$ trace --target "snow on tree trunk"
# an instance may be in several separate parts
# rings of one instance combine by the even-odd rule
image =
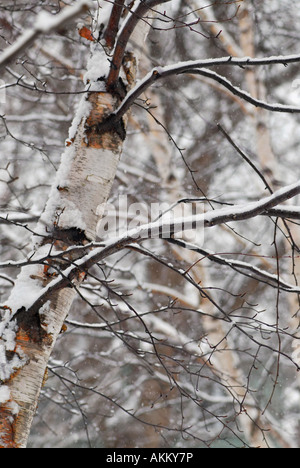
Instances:
[[[105,80],[109,70],[109,63],[102,44],[93,43],[91,47],[91,56],[85,78],[88,91],[82,99],[76,114],[56,178],[53,184],[47,204],[33,237],[33,253],[30,259],[30,265],[23,267],[10,297],[5,306],[0,327],[0,448],[19,448],[26,447],[28,436],[51,353],[76,294],[76,289],[84,279],[85,273],[78,270],[72,279],[65,277],[63,288],[57,289],[50,284],[76,259],[76,249],[63,260],[48,261],[46,257],[55,252],[63,252],[71,246],[82,246],[96,239],[97,223],[110,193],[118,165],[126,132],[124,119],[119,125],[107,126],[102,131],[99,125],[116,109],[120,102],[119,95],[113,95],[106,91]],[[130,77],[134,76],[134,58],[131,54],[132,61],[126,65],[131,69]],[[44,262],[37,263],[42,257]]]

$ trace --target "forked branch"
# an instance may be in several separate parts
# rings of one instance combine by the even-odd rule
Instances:
[[[115,48],[111,64],[110,71],[109,75],[107,79],[107,89],[112,91],[116,88],[121,67],[124,56],[128,42],[132,34],[140,20],[142,20],[149,10],[160,4],[166,3],[171,0],[141,0],[137,7],[130,10],[129,16],[127,20],[124,24],[120,32]]]
[[[244,68],[248,66],[256,66],[280,64],[285,66],[290,63],[300,63],[300,55],[292,55],[290,56],[282,56],[257,59],[243,58],[242,59],[229,57],[196,61],[180,62],[174,65],[162,67],[157,67],[152,70],[142,79],[137,84],[126,96],[120,105],[118,109],[114,112],[97,127],[98,132],[105,132],[118,124],[118,123],[139,97],[149,88],[158,81],[166,78],[188,73],[199,74],[210,78],[224,86],[233,94],[255,106],[261,108],[274,112],[289,113],[300,113],[300,107],[278,104],[271,104],[264,101],[253,98],[250,94],[234,85],[226,78],[206,68],[209,67],[224,65]],[[110,80],[112,80],[112,76],[117,77],[112,67]],[[111,85],[115,81],[110,81]]]

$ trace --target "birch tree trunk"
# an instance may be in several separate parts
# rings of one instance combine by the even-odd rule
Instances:
[[[206,364],[210,369],[220,380],[241,409],[239,416],[239,422],[247,439],[253,447],[267,447],[266,439],[258,423],[259,417],[255,402],[245,385],[245,377],[237,354],[232,345],[226,337],[227,333],[222,321],[215,318],[215,312],[213,304],[210,299],[214,299],[212,291],[206,298],[199,297],[199,303],[188,302],[190,297],[186,298],[188,305],[191,309],[200,309],[206,312],[201,319],[201,324],[207,335],[208,348],[212,351]],[[179,199],[188,197],[183,184],[172,172],[172,152],[168,134],[160,132],[153,118],[149,118],[148,124],[150,132],[149,145],[152,149],[158,171],[161,178],[167,200],[171,205]],[[192,251],[183,249],[176,246],[172,246],[174,257],[185,261],[192,266],[189,272],[197,284],[212,284],[208,269],[203,261],[199,262],[199,254]],[[146,95],[155,109],[153,113],[157,121],[165,125],[164,117],[161,111],[162,107],[158,97],[151,89]],[[198,348],[199,359],[201,356],[201,349]]]
[[[269,114],[263,109],[254,109],[253,113],[256,141],[257,155],[265,177],[268,182],[270,187],[276,189],[276,182],[281,179],[278,159],[274,153],[272,147],[272,142],[269,119]],[[240,19],[241,41],[242,54],[252,57],[256,56],[254,31],[255,27],[253,22],[251,8],[243,4]],[[298,315],[299,311],[299,299],[298,295],[289,295],[288,299],[290,308],[289,312],[291,317],[290,321],[291,325],[294,330],[295,338],[293,345],[294,351],[293,356],[296,362],[299,363],[300,350],[299,343],[299,319]],[[266,99],[266,90],[263,78],[256,69],[247,70],[246,76],[248,88],[252,96],[262,99]],[[290,223],[288,236],[285,241],[287,253],[288,256],[292,245],[296,244],[292,247],[299,246],[300,237],[298,226],[294,224]],[[289,268],[291,279],[291,283],[295,282],[299,285],[300,275],[300,264],[298,255],[292,255]],[[287,228],[283,226],[284,231]]]
[[[83,246],[96,238],[97,222],[110,193],[118,165],[126,132],[126,123],[124,118],[119,125],[107,126],[102,132],[98,127],[116,108],[120,102],[119,92],[107,91],[106,81],[109,70],[106,44],[92,42],[91,53],[85,78],[88,88],[77,110],[58,172],[50,193],[47,205],[33,236],[33,251],[29,265],[23,267],[11,295],[6,304],[0,328],[0,447],[5,448],[25,448],[33,417],[35,413],[49,358],[65,319],[72,305],[78,287],[86,274],[79,270],[69,278],[67,268],[76,258],[76,250],[54,263],[47,260],[47,256],[56,252],[63,252],[71,246]],[[136,59],[132,53],[127,56],[126,66],[131,83],[125,82],[125,86],[134,85]],[[100,9],[100,22],[102,15],[109,18],[110,4],[106,3],[104,8]],[[55,289],[55,279],[64,276],[64,288]],[[144,38],[147,33],[147,28],[143,29]]]
[[[266,95],[263,78],[249,66],[257,66],[259,61],[247,59],[255,56],[254,26],[249,7],[242,5],[240,21],[240,48],[225,29],[220,44],[231,56],[214,61],[214,65],[237,65],[234,55],[247,55],[238,65],[245,65],[248,88],[253,98],[232,85],[229,80],[202,67],[213,65],[213,59],[183,62],[169,66],[164,64],[147,73],[150,64],[144,62],[143,78],[131,93],[127,92],[136,84],[137,60],[140,51],[146,56],[141,45],[149,29],[149,23],[156,11],[154,7],[168,0],[138,0],[131,2],[106,0],[98,3],[99,9],[92,32],[87,29],[81,32],[82,37],[91,41],[91,54],[84,80],[87,87],[74,119],[58,171],[45,208],[32,239],[32,253],[24,265],[7,302],[0,309],[0,447],[7,448],[25,447],[38,401],[40,390],[46,377],[48,361],[63,324],[89,268],[100,260],[99,250],[91,254],[97,234],[97,226],[102,215],[114,181],[126,135],[126,112],[143,91],[147,90],[145,104],[149,101],[158,107],[148,125],[151,135],[148,140],[163,186],[163,200],[172,203],[188,195],[181,176],[174,167],[172,149],[166,133],[158,132],[156,124],[164,121],[159,96],[147,89],[158,80],[189,72],[226,86],[227,92],[253,104],[260,104],[263,109],[252,112],[253,127],[260,163],[270,180],[268,187],[270,191],[277,176],[274,170],[276,159],[272,149],[266,110],[283,111],[283,106],[264,103]],[[268,402],[262,415],[251,390],[250,379],[258,355],[258,351],[248,376],[239,359],[240,348],[235,349],[234,339],[228,334],[237,327],[232,320],[229,333],[226,321],[219,321],[215,313],[217,292],[206,293],[199,285],[212,282],[204,261],[198,264],[200,251],[188,251],[188,245],[168,238],[175,258],[189,262],[189,269],[185,272],[168,265],[182,277],[189,277],[199,293],[196,298],[188,295],[188,288],[177,297],[177,290],[151,283],[151,289],[179,300],[195,312],[205,309],[200,323],[206,338],[199,343],[206,349],[205,354],[196,343],[195,337],[191,340],[176,328],[154,314],[141,318],[137,312],[143,326],[148,325],[171,338],[177,338],[198,362],[206,366],[227,391],[236,405],[234,422],[239,422],[246,439],[254,446],[269,446],[268,440],[261,426],[266,426]],[[157,373],[158,379],[147,379],[145,389],[138,388],[144,402],[160,380],[162,392],[173,398],[183,396],[184,378],[180,382],[171,370],[173,353],[181,348],[171,347],[165,352],[165,343],[154,346],[154,339],[149,331],[150,341],[145,343],[152,345],[165,375]],[[159,432],[173,419],[171,409],[158,407],[148,416],[145,411],[142,422],[147,424],[147,445],[156,444]],[[243,212],[240,204],[230,213],[224,209],[223,213],[207,219],[207,226],[233,221],[245,220],[262,213],[262,204],[257,203],[258,210],[250,207]],[[206,1],[194,0],[188,5],[195,9],[194,13],[203,8],[203,20],[210,23],[210,30],[216,37],[220,33],[215,15],[210,16],[205,12]],[[23,50],[31,44],[35,37],[58,29],[59,22],[39,21],[29,42],[20,42]],[[283,57],[261,59],[260,64],[300,62],[300,57],[289,56],[287,60]],[[133,237],[114,242],[110,254],[131,243]],[[278,340],[278,356],[281,351],[278,308],[275,329]],[[244,283],[247,291],[258,286],[254,278]],[[240,307],[245,295],[236,297],[233,310]],[[15,47],[3,62],[17,56],[19,48]],[[277,269],[278,299],[280,294],[279,259]],[[299,262],[294,264],[294,280],[299,274]],[[180,215],[178,210],[174,231],[178,230]],[[100,42],[102,30],[100,23],[108,23]],[[299,113],[300,110],[289,106],[286,110]],[[199,403],[189,392],[192,402]],[[85,262],[76,262],[83,255]],[[275,223],[275,238],[279,228]],[[298,299],[292,309],[299,307]],[[145,402],[149,408],[152,398]],[[176,384],[174,388],[169,389],[172,382]],[[288,447],[289,441],[282,440]],[[145,15],[151,8],[151,15]]]
[[[254,128],[256,139],[256,149],[259,160],[262,167],[262,170],[270,184],[272,185],[278,174],[277,163],[272,147],[269,128],[269,113],[264,109],[253,108],[252,111]],[[255,36],[251,7],[249,5],[242,5],[239,17],[240,39],[241,49],[243,56],[256,57]],[[266,89],[264,83],[263,74],[261,70],[259,74],[256,69],[248,69],[245,74],[248,90],[252,96],[257,99],[266,100]]]
[[[255,125],[255,130],[257,151],[257,155],[267,181],[272,189],[276,189],[276,185],[281,179],[278,157],[274,153],[272,147],[272,139],[270,129],[270,118],[268,113],[263,109],[255,109],[253,113]],[[241,33],[241,45],[244,54],[252,57],[256,56],[254,36],[254,26],[250,8],[243,5],[240,23]],[[300,362],[299,329],[299,299],[298,295],[289,295],[288,299],[289,303],[290,324],[294,332],[295,339],[292,346],[294,347],[293,357],[298,364]],[[266,88],[264,82],[263,76],[254,69],[246,71],[247,83],[250,93],[260,99],[266,99]],[[300,238],[299,229],[296,224],[289,223],[288,227],[289,231],[285,240],[287,255],[289,255],[291,247],[299,246]],[[289,267],[291,283],[299,284],[300,278],[300,263],[298,255],[292,255]],[[283,226],[283,230],[286,231],[286,226]]]

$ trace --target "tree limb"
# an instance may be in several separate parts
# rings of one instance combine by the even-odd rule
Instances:
[[[152,85],[159,80],[178,75],[188,73],[197,73],[215,80],[222,84],[234,94],[256,106],[275,112],[300,113],[300,108],[291,106],[287,106],[279,104],[269,104],[263,101],[255,99],[248,93],[233,85],[230,81],[214,72],[207,70],[206,67],[211,67],[224,65],[229,66],[234,66],[244,68],[248,66],[257,66],[281,64],[285,66],[292,63],[300,63],[300,55],[291,55],[289,56],[283,56],[262,58],[258,59],[225,57],[224,58],[200,60],[181,62],[173,65],[162,67],[157,67],[153,69],[141,80],[137,84],[127,95],[118,108],[103,125],[103,132],[107,125],[111,125],[119,121],[132,105],[136,99]]]
[[[118,79],[122,63],[127,45],[130,38],[139,21],[144,17],[147,12],[156,6],[160,4],[169,2],[171,0],[141,0],[137,6],[138,7],[130,9],[130,14],[127,20],[124,24],[120,32],[115,48],[111,64],[110,72],[106,82],[108,90],[112,91],[117,84]]]
[[[168,239],[167,241],[178,246],[198,253],[204,257],[215,263],[232,268],[234,270],[247,276],[250,276],[264,282],[273,287],[281,289],[288,292],[299,294],[300,290],[299,286],[296,286],[288,283],[281,278],[276,274],[272,274],[253,265],[249,263],[232,259],[226,259],[219,255],[207,250],[201,248],[196,245],[177,239]]]
[[[126,0],[118,0],[114,2],[114,3],[109,21],[106,29],[103,36],[107,46],[109,49],[113,49],[118,31],[119,29],[119,24],[124,7],[125,1]]]
[[[270,111],[274,112],[289,113],[300,113],[300,108],[292,106],[287,106],[279,104],[270,104],[264,101],[252,97],[249,93],[234,85],[226,78],[222,76],[215,72],[209,70],[203,69],[196,69],[188,71],[188,73],[200,75],[211,79],[217,82],[229,90],[231,93],[248,102],[254,106],[260,108]]]
[[[167,221],[160,220],[155,222],[140,226],[127,232],[122,236],[111,240],[103,247],[97,247],[86,254],[88,248],[93,248],[93,243],[88,246],[83,247],[84,256],[76,261],[71,262],[67,259],[68,253],[68,249],[64,253],[66,257],[65,261],[70,263],[70,266],[63,271],[60,271],[60,276],[56,278],[40,291],[33,304],[27,311],[28,314],[35,315],[39,309],[53,292],[66,287],[71,287],[79,272],[86,272],[94,265],[115,253],[127,247],[133,243],[138,243],[149,238],[163,238],[168,239],[174,234],[187,230],[199,228],[205,228],[230,222],[250,219],[263,214],[283,202],[299,194],[300,194],[300,182],[297,183],[284,188],[267,197],[260,201],[251,203],[244,205],[238,205],[223,209],[216,210],[199,215]],[[64,256],[60,254],[62,260]]]

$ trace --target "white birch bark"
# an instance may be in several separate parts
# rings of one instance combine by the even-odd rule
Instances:
[[[33,258],[45,255],[54,248],[64,249],[72,243],[72,238],[60,234],[75,229],[75,238],[77,233],[81,236],[77,243],[96,239],[96,228],[98,220],[98,206],[107,201],[115,175],[122,147],[122,141],[114,135],[113,147],[110,141],[105,143],[103,149],[85,145],[85,116],[83,116],[73,143],[65,152],[44,213],[41,218],[36,231],[41,235],[35,243],[35,254]],[[76,294],[76,288],[67,287],[49,296],[48,302],[37,312],[45,332],[45,337],[33,337],[28,341],[16,335],[16,342],[23,341],[20,346],[22,355],[26,356],[26,363],[7,384],[10,389],[11,400],[17,404],[19,409],[14,430],[15,443],[20,447],[25,447],[38,400],[40,390],[48,360]],[[27,310],[38,297],[39,288],[42,289],[50,279],[46,275],[42,265],[24,267],[7,304],[13,317],[23,306]],[[111,96],[101,93],[97,96],[105,110],[112,110],[113,102]],[[57,242],[53,241],[53,235],[60,237]],[[80,283],[80,278],[78,278],[73,286]],[[0,364],[9,365],[5,362]]]
[[[247,439],[254,447],[265,443],[253,426],[253,422],[258,416],[253,399],[244,386],[245,378],[241,369],[239,361],[226,337],[226,331],[221,320],[214,319],[214,305],[207,299],[201,299],[199,294],[199,300],[198,304],[189,301],[189,297],[185,297],[191,308],[200,309],[205,311],[201,319],[201,324],[207,334],[207,346],[206,352],[212,352],[209,360],[212,365],[206,363],[224,384],[224,388],[228,388],[229,394],[245,409],[239,416],[239,421]],[[165,188],[165,200],[171,205],[179,199],[186,197],[186,192],[180,181],[175,175],[173,168],[173,153],[168,135],[159,127],[151,116],[148,120],[149,133],[143,136],[149,140],[149,147],[152,151],[162,183]],[[198,263],[199,256],[197,253],[171,246],[176,258],[183,259],[192,265],[195,263],[195,267],[190,272],[196,283],[211,284],[210,276],[207,268],[203,267],[203,262]],[[147,97],[155,109],[154,114],[157,120],[165,125],[165,121],[159,96],[150,89],[147,93]],[[149,68],[146,58],[148,54],[144,54],[142,66],[145,69]],[[202,348],[197,346],[195,351],[201,358]],[[210,351],[217,345],[216,352]],[[197,3],[194,2],[194,9]]]
[[[281,179],[278,159],[274,153],[272,147],[272,141],[269,122],[269,115],[264,109],[255,109],[253,112],[258,159],[265,174],[264,174],[270,185],[273,189],[274,184]],[[254,36],[254,26],[251,14],[251,7],[243,5],[240,18],[241,40],[241,46],[244,55],[252,57],[256,55]],[[299,319],[298,315],[299,309],[299,296],[291,294],[287,297],[289,302],[290,324],[294,332],[295,338],[293,342],[293,359],[299,366],[300,362],[299,325]],[[261,75],[255,68],[251,70],[247,70],[246,75],[248,89],[253,96],[260,99],[265,99],[266,91],[264,81]],[[291,261],[289,267],[291,274],[290,282],[298,285],[300,280],[300,265],[299,256],[296,255],[291,257]],[[289,226],[290,233],[294,242],[299,246],[300,238],[298,226],[290,223]],[[287,255],[290,255],[291,244],[289,237],[286,241]],[[282,230],[286,230],[284,226]]]
[[[269,442],[266,436],[259,428],[259,423],[266,424],[266,420],[262,421],[254,399],[245,384],[246,378],[241,367],[241,363],[230,342],[226,337],[226,330],[222,321],[214,320],[214,305],[207,299],[202,299],[197,306],[190,304],[191,308],[200,308],[206,312],[202,317],[202,324],[207,334],[208,348],[216,350],[211,353],[210,361],[212,365],[212,370],[221,380],[238,405],[243,407],[238,419],[247,441],[254,447],[267,447]],[[153,150],[153,155],[164,187],[166,187],[165,195],[170,204],[174,203],[177,199],[186,197],[180,181],[172,174],[172,153],[169,139],[166,133],[162,132],[150,116],[148,124],[149,128],[149,145]],[[229,54],[235,56],[246,56],[255,57],[253,45],[253,31],[249,24],[248,10],[242,9],[240,17],[241,37],[241,48],[237,45],[222,26],[223,32],[220,36],[223,45]],[[274,156],[271,147],[267,123],[269,114],[261,109],[253,112],[254,125],[257,132],[257,141],[258,153],[265,156],[261,160],[264,167],[268,168]],[[209,271],[204,265],[204,261],[197,263],[198,255],[194,252],[173,247],[176,258],[183,258],[196,266],[189,271],[196,283],[211,284]],[[196,0],[191,4],[195,10],[201,8],[201,17],[212,20],[209,25],[211,32],[218,34],[218,25],[211,9],[203,9],[207,4],[201,0]],[[256,75],[256,70],[249,70],[247,74],[247,82],[252,95],[257,98],[264,98],[263,83],[258,82]],[[164,123],[164,118],[158,96],[150,90],[147,90],[147,97],[156,109],[154,113],[158,121]],[[144,68],[149,69],[148,64],[143,63]],[[199,347],[197,353],[201,353]]]
[[[254,446],[265,446],[265,441],[263,435],[253,423],[259,417],[258,412],[255,407],[255,402],[250,394],[244,384],[245,380],[238,358],[226,336],[226,330],[221,320],[214,319],[214,305],[207,299],[201,299],[199,294],[199,303],[196,305],[190,302],[189,307],[202,310],[206,313],[201,317],[201,323],[207,335],[207,347],[206,352],[211,352],[211,356],[209,360],[212,365],[211,370],[219,378],[237,403],[243,406],[243,410],[239,415],[239,421],[247,440]],[[154,140],[153,142],[155,149],[155,158],[159,172],[167,187],[167,180],[166,176],[171,172],[165,170],[166,166],[172,167],[171,159],[170,144],[167,136],[160,135],[157,139],[157,132],[154,127],[153,121],[148,123]],[[207,284],[211,284],[209,269],[205,268],[203,261],[199,263],[199,255],[194,252],[181,249],[177,247],[172,246],[176,258],[183,259],[195,267],[190,270],[190,274],[194,279],[196,283]],[[178,180],[172,176],[173,184],[169,188],[168,192],[169,202],[173,203],[179,198],[184,198],[184,191]],[[156,116],[160,122],[164,118],[159,111],[160,108],[157,97],[148,92],[148,98],[151,95],[151,100],[157,107]],[[197,351],[200,358],[202,350],[198,346]]]
[[[117,107],[118,99],[107,92],[103,80],[107,74],[109,63],[102,44],[93,43],[91,47],[92,54],[86,78],[90,92],[82,98],[70,131],[70,136],[45,209],[36,229],[36,234],[33,238],[34,253],[30,260],[44,257],[56,250],[61,251],[72,245],[82,245],[96,238],[97,224],[112,187],[122,150],[124,135],[120,135],[115,128],[110,128],[100,134],[96,125],[104,120]],[[72,284],[65,284],[65,288],[54,292],[50,289],[47,300],[40,304],[39,297],[42,290],[65,266],[59,263],[46,265],[28,265],[22,269],[11,295],[6,304],[0,329],[0,446],[17,448],[26,447],[32,421],[37,405],[40,391],[49,358],[70,308],[84,274],[78,271],[78,275],[72,279]],[[105,3],[99,14],[107,17],[111,7],[110,3]],[[75,256],[70,256],[69,261],[75,260]],[[147,27],[144,31],[144,38],[147,33]]]

